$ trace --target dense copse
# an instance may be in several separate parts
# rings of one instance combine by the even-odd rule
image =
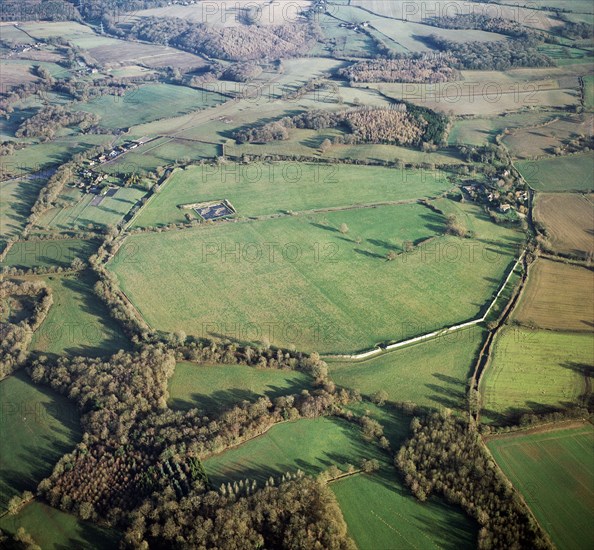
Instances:
[[[470,14],[459,14],[455,16],[441,16],[429,18],[422,21],[426,24],[447,29],[473,29],[502,34],[516,38],[523,37],[536,37],[541,35],[537,31],[528,28],[524,26],[517,21],[496,17],[491,17],[484,14],[472,13]]]
[[[124,536],[125,547],[136,549],[151,547],[165,547],[177,549],[202,548],[216,549],[251,548],[352,550],[356,547],[347,535],[347,528],[335,498],[330,490],[322,483],[299,473],[295,475],[287,474],[277,486],[272,479],[259,491],[250,483],[242,483],[240,488],[202,494],[192,494],[177,501],[171,491],[160,494],[155,494],[134,513],[132,524]]]
[[[5,317],[4,309],[8,307],[8,300],[11,296],[16,298],[29,297],[34,299],[34,306],[31,315],[17,323],[7,322],[0,322],[0,380],[19,368],[26,361],[28,354],[28,348],[34,332],[41,324],[45,318],[53,302],[51,289],[39,281],[27,282],[1,281],[0,286],[0,318]]]
[[[210,57],[243,62],[271,57],[278,58],[305,53],[312,47],[321,34],[314,24],[298,23],[280,26],[214,27],[177,18],[150,17],[139,20],[124,36],[138,38],[146,41],[170,45],[195,54],[204,54]]]
[[[120,97],[131,91],[138,89],[137,85],[130,82],[125,79],[103,78],[90,81],[71,79],[66,79],[56,82],[52,90],[56,92],[67,94],[77,101],[86,102],[98,97],[106,95],[116,96]],[[158,74],[152,74],[142,77],[142,81],[152,81],[160,79]]]
[[[16,138],[27,138],[40,137],[44,140],[51,140],[60,129],[69,126],[78,125],[83,132],[96,125],[99,121],[99,116],[95,114],[80,111],[78,112],[72,112],[61,106],[49,106],[44,108],[23,122],[19,127],[15,133]]]
[[[447,117],[422,107],[402,103],[395,108],[358,108],[335,113],[321,110],[314,110],[291,117],[287,117],[263,126],[240,130],[233,135],[238,143],[262,143],[289,139],[289,129],[297,128],[318,130],[328,128],[344,128],[349,134],[334,139],[335,143],[382,143],[419,146],[424,142],[442,143],[448,121]]]
[[[248,82],[253,79],[256,78],[262,74],[262,68],[257,63],[237,63],[232,65],[222,73],[223,79],[238,82]]]
[[[566,38],[586,40],[594,37],[594,28],[590,23],[584,22],[577,22],[565,21],[563,26],[554,28],[554,32]]]
[[[10,156],[16,151],[26,148],[29,144],[11,141],[5,141],[0,144],[0,157],[5,156]]]
[[[45,20],[56,21],[79,20],[80,15],[73,2],[62,0],[3,0],[0,12],[0,20],[5,21],[30,21]]]
[[[482,549],[502,548],[521,548],[544,549],[553,547],[529,512],[526,506],[486,450],[474,425],[460,418],[456,418],[444,411],[421,419],[415,418],[411,424],[413,435],[398,452],[395,462],[415,496],[424,502],[434,493],[444,495],[449,502],[460,506],[480,524],[478,546]]]
[[[453,59],[448,54],[440,55],[415,54],[410,56],[402,56],[392,59],[381,59],[361,61],[354,64],[347,68],[340,69],[338,74],[352,82],[402,82],[425,83],[441,83],[460,79],[460,73],[452,67]]]
[[[539,52],[536,48],[538,41],[522,38],[491,42],[480,42],[476,41],[464,42],[456,42],[434,35],[430,35],[424,39],[431,47],[449,54],[454,58],[453,67],[457,69],[476,70],[506,70],[521,67],[546,67],[553,66],[552,59]]]
[[[554,424],[573,420],[584,421],[592,421],[594,410],[594,395],[586,393],[582,398],[583,402],[583,406],[575,405],[562,410],[546,413],[526,413],[521,416],[518,424],[498,426],[494,426],[486,424],[481,425],[481,433],[488,435],[494,433],[505,433],[521,431],[548,424]],[[588,371],[588,366],[583,369]]]
[[[176,356],[166,345],[145,346],[136,353],[120,352],[108,359],[79,357],[59,359],[54,363],[41,356],[30,367],[29,372],[34,382],[47,384],[76,402],[81,412],[81,421],[84,431],[83,440],[72,453],[63,456],[50,477],[40,484],[39,491],[54,506],[77,513],[84,519],[102,517],[114,523],[125,521],[126,515],[153,491],[161,491],[170,485],[180,498],[193,490],[202,491],[209,485],[199,461],[231,446],[236,445],[263,433],[278,422],[335,414],[355,397],[345,390],[339,390],[325,378],[325,368],[310,391],[279,397],[273,401],[264,397],[253,403],[243,402],[213,418],[202,415],[199,410],[173,411],[167,408],[167,381],[174,372]],[[315,356],[310,359],[312,364],[322,363]]]

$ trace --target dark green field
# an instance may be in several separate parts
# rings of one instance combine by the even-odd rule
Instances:
[[[594,462],[594,428],[587,422],[583,426],[526,435],[516,434],[491,440],[488,445],[498,463],[521,493],[541,524],[548,532],[559,549],[578,550],[591,547],[594,521],[594,472],[592,466]]]
[[[267,396],[272,399],[277,396],[292,393],[298,393],[303,389],[310,386],[309,377],[305,374],[289,370],[262,369],[240,365],[200,365],[192,363],[183,362],[177,364],[174,375],[170,380],[169,385],[170,399],[169,403],[172,408],[186,410],[192,408],[199,408],[204,410],[206,414],[213,414],[230,407],[243,400],[253,401],[262,396]]]
[[[2,413],[0,417],[0,465],[0,509],[5,509],[11,497],[25,490],[35,491],[38,483],[52,472],[54,465],[63,454],[72,450],[81,437],[78,413],[74,403],[44,387],[34,385],[23,372],[6,378],[0,382],[0,400],[2,404]]]

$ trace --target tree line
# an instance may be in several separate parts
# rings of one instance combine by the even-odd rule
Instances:
[[[23,365],[28,356],[28,348],[34,332],[41,324],[46,317],[53,301],[51,288],[39,281],[31,282],[19,282],[6,280],[0,282],[0,319],[6,319],[0,322],[0,379],[12,373]],[[11,322],[9,302],[18,303],[23,309],[27,305],[24,301],[28,298],[33,299],[33,304],[31,312],[26,318],[16,322]]]

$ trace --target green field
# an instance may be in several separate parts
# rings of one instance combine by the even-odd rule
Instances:
[[[349,210],[244,223],[221,224],[165,233],[147,233],[131,236],[109,265],[127,295],[153,327],[170,331],[181,330],[199,336],[234,334],[241,340],[266,342],[324,353],[346,353],[368,348],[378,343],[417,335],[417,325],[427,319],[427,332],[475,318],[490,300],[513,259],[518,233],[508,228],[494,225],[474,205],[454,205],[462,222],[477,233],[474,239],[461,239],[449,236],[438,237],[389,263],[386,259],[387,252],[402,252],[405,243],[418,243],[444,230],[444,217],[418,204]],[[350,229],[344,236],[337,229],[345,222]]]
[[[66,548],[91,548],[99,550],[110,550],[117,547],[120,536],[117,532],[78,519],[74,516],[63,512],[39,502],[33,502],[20,511],[16,516],[5,516],[0,519],[0,527],[4,532],[12,534],[16,532],[19,527],[23,527],[33,538],[38,545],[45,550],[62,550]]]
[[[222,102],[226,99],[219,93],[168,84],[159,83],[143,85],[133,89],[123,96],[102,96],[87,103],[76,106],[80,110],[95,113],[101,117],[100,125],[106,128],[122,128],[150,122],[161,119],[182,115],[199,109],[213,106]]]
[[[506,128],[513,129],[511,128],[526,127],[541,124],[545,122],[551,118],[550,114],[542,113],[523,113],[519,114],[509,114],[505,116],[498,116],[491,118],[476,118],[464,119],[455,121],[450,131],[447,142],[451,145],[461,144],[470,145],[482,145],[493,142],[495,135],[499,134]]]
[[[594,186],[592,179],[592,174],[594,170],[594,151],[589,153],[530,161],[517,161],[516,166],[529,185],[535,190],[547,192],[576,191],[585,191],[592,190]]]
[[[470,376],[474,361],[484,339],[484,330],[478,327],[468,329],[398,350],[364,361],[348,362],[330,361],[329,366],[332,378],[338,385],[358,390],[365,395],[372,395],[380,390],[387,391],[389,401],[402,402],[412,402],[419,405],[435,408],[444,407],[455,409],[465,408],[466,381]],[[419,327],[419,332],[424,332],[423,327]]]
[[[112,353],[122,349],[129,349],[130,345],[123,335],[121,328],[110,318],[107,308],[93,292],[94,278],[87,272],[74,276],[49,275],[43,278],[53,291],[53,304],[45,320],[33,336],[32,349],[43,353],[81,355],[102,355]]]
[[[35,202],[41,188],[44,184],[43,180],[37,179],[20,179],[0,182],[0,243],[10,237],[18,235],[22,230],[26,224],[32,206]]]
[[[52,208],[41,217],[38,225],[49,229],[62,230],[81,230],[114,226],[123,220],[126,215],[144,196],[146,192],[136,188],[119,188],[114,196],[103,198],[102,202],[98,205],[91,204],[98,196],[90,193],[84,194],[74,190],[68,190],[64,196],[71,196],[71,203],[67,206],[59,208]]]
[[[362,458],[376,458],[383,461],[384,456],[378,447],[365,441],[358,426],[341,419],[321,417],[314,419],[302,419],[275,425],[263,435],[250,440],[240,446],[227,450],[204,461],[204,466],[211,482],[217,487],[224,482],[245,479],[256,479],[260,488],[270,476],[278,477],[290,470],[294,472],[299,469],[310,475],[314,475],[335,465],[344,471],[349,463],[357,467]]]
[[[43,240],[19,241],[13,244],[4,261],[0,262],[0,267],[15,267],[21,269],[27,269],[37,267],[56,267],[68,268],[75,258],[85,259],[96,252],[99,242],[92,240],[70,239],[47,239]]]
[[[592,467],[594,460],[594,429],[591,424],[585,424],[580,427],[523,435],[519,434],[490,440],[488,446],[500,466],[523,496],[542,526],[547,531],[558,548],[565,550],[579,550],[590,547],[593,541],[592,528],[594,521],[594,475]]]
[[[278,396],[301,392],[301,390],[310,386],[308,376],[299,372],[288,370],[262,369],[240,365],[203,365],[184,362],[177,364],[174,376],[169,380],[170,408],[186,410],[193,408],[203,409],[206,414],[218,413],[244,400],[254,401],[263,395],[273,399]]]
[[[4,379],[0,383],[0,395],[2,406],[2,413],[0,417],[0,465],[0,510],[5,509],[11,497],[25,490],[35,491],[38,483],[44,478],[51,474],[54,465],[63,454],[72,450],[81,437],[78,415],[75,404],[47,388],[34,385],[25,374],[20,373]]]
[[[421,503],[394,479],[389,478],[381,473],[372,475],[360,474],[333,482],[330,486],[337,498],[348,526],[349,534],[355,541],[359,550],[400,549],[441,548],[455,550],[475,548],[477,530],[461,511],[446,505],[436,499]]]
[[[260,216],[289,211],[305,211],[315,209],[388,201],[398,201],[438,195],[451,187],[442,171],[433,172],[391,169],[380,167],[291,163],[257,163],[249,165],[237,164],[215,166],[198,166],[180,170],[173,174],[162,190],[148,204],[134,222],[134,226],[143,227],[185,221],[185,213],[193,211],[179,209],[178,205],[226,198],[233,204],[240,216]]]
[[[590,334],[559,333],[548,331],[537,331],[516,327],[508,327],[497,336],[490,364],[482,377],[481,388],[484,421],[504,422],[522,413],[560,408],[577,402],[586,390],[586,377],[594,364],[594,336]]]

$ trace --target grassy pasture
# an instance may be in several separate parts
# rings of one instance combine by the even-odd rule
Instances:
[[[577,402],[586,390],[586,378],[594,363],[594,336],[590,334],[559,333],[547,331],[537,331],[516,327],[509,327],[499,333],[495,343],[490,364],[482,377],[481,386],[483,409],[483,417],[486,422],[503,422],[514,418],[521,413],[562,408],[569,404]]]
[[[587,195],[564,193],[538,193],[534,210],[534,218],[546,228],[548,244],[557,252],[578,255],[594,254],[594,243],[592,237],[594,233],[594,195]]]
[[[528,284],[524,291],[517,307],[514,311],[514,318],[523,324],[551,330],[591,331],[594,323],[594,273],[588,269],[543,259],[539,259],[530,269]]]
[[[538,433],[510,435],[490,440],[488,446],[499,465],[521,493],[543,527],[547,531],[558,548],[576,550],[592,546],[593,540],[591,527],[594,522],[594,477],[592,467],[594,459],[594,429],[591,424],[585,422],[582,426]]]
[[[74,516],[63,512],[40,502],[31,502],[15,516],[5,516],[0,519],[0,528],[6,533],[15,534],[19,527],[24,527],[27,532],[31,534],[36,543],[45,550],[58,550],[66,548],[91,548],[99,550],[110,550],[118,546],[120,535],[115,531],[87,522],[83,522]]]
[[[433,330],[476,317],[494,293],[512,261],[519,234],[513,230],[492,224],[474,205],[458,205],[461,221],[476,232],[476,240],[439,237],[390,262],[385,259],[388,251],[401,252],[405,242],[418,243],[444,230],[445,218],[417,204],[348,210],[243,223],[225,223],[179,231],[132,235],[109,265],[124,290],[150,324],[157,328],[206,336],[212,333],[226,333],[239,324],[246,341],[261,341],[329,353],[356,351],[398,337],[414,336],[420,319],[431,319],[426,329]],[[350,229],[348,235],[342,235],[337,229],[344,222]],[[410,327],[409,331],[400,330],[399,326]]]
[[[446,0],[354,0],[350,4],[354,6],[359,6],[367,12],[371,12],[389,18],[402,19],[415,22],[420,22],[424,19],[433,15],[457,15],[467,13],[484,13],[479,5],[469,8],[463,5],[452,5],[451,1]],[[513,3],[512,6],[499,5],[494,9],[490,6],[485,8],[485,13],[493,17],[501,17],[519,22],[524,25],[540,29],[547,30],[554,26],[559,24],[552,13],[524,7],[519,7],[516,0],[502,1],[497,4]]]
[[[0,462],[2,466],[0,473],[0,510],[5,510],[11,497],[25,490],[35,491],[38,483],[52,472],[53,466],[63,454],[72,450],[81,437],[78,414],[75,405],[71,402],[47,388],[34,385],[26,375],[19,373],[6,378],[0,382],[0,394],[2,405],[2,413],[0,417],[0,432],[2,436],[0,444]]]
[[[532,123],[516,129],[504,138],[504,142],[513,156],[519,159],[528,159],[551,155],[556,147],[561,147],[580,134],[591,135],[594,118],[590,115],[566,115],[555,119],[543,126],[534,128]],[[534,125],[540,124],[535,121]]]
[[[541,124],[551,119],[551,115],[544,113],[514,113],[503,116],[498,116],[490,118],[479,118],[463,119],[455,121],[448,136],[448,143],[451,145],[459,144],[474,145],[483,145],[487,143],[493,142],[495,136],[506,129],[519,128]]]
[[[303,9],[307,9],[311,4],[311,0],[297,0],[285,6],[272,4],[267,0],[239,0],[230,4],[224,0],[216,0],[206,9],[199,4],[191,5],[173,5],[136,11],[131,16],[130,20],[136,20],[143,17],[176,17],[199,23],[203,23],[214,26],[222,26],[226,27],[241,26],[245,24],[245,8],[250,7],[257,7],[258,13],[256,20],[259,25],[278,25],[294,23],[300,21],[299,12]]]
[[[177,363],[174,375],[169,382],[169,404],[171,408],[185,410],[193,408],[203,409],[206,414],[218,413],[243,400],[254,401],[262,396],[275,397],[292,393],[298,393],[309,386],[308,376],[299,372],[288,370],[262,369],[240,365],[200,365],[187,362]]]
[[[397,350],[363,361],[329,361],[329,368],[332,378],[338,385],[359,390],[362,394],[370,396],[380,390],[387,391],[389,401],[402,402],[413,402],[418,405],[434,408],[447,407],[454,409],[462,409],[465,405],[466,381],[470,375],[474,360],[483,342],[485,334],[483,328],[473,327],[465,330]],[[416,327],[418,334],[427,332],[423,326]]]
[[[96,296],[93,291],[94,280],[90,274],[84,273],[77,276],[66,276],[50,275],[43,278],[53,290],[53,304],[45,320],[33,336],[31,349],[48,354],[95,355],[104,355],[116,352],[120,349],[129,349],[130,345],[123,335],[119,326],[110,318],[106,307]]]
[[[534,189],[538,191],[548,192],[589,191],[593,189],[592,175],[594,168],[594,152],[529,161],[518,161],[515,166],[529,185]]]
[[[579,95],[576,89],[560,87],[566,85],[553,79],[531,84],[535,88],[521,87],[517,90],[514,86],[506,87],[495,85],[490,81],[454,82],[435,84],[381,83],[358,84],[357,89],[363,86],[382,91],[384,95],[393,99],[407,101],[442,113],[458,115],[493,116],[511,112],[520,111],[535,105],[542,107],[567,107],[579,104]]]
[[[115,128],[128,127],[154,121],[159,119],[172,117],[215,105],[223,101],[223,97],[219,93],[193,89],[188,87],[159,83],[144,85],[132,90],[123,96],[103,96],[93,100],[88,103],[77,106],[79,110],[95,113],[101,117],[100,125],[107,128]]]
[[[98,205],[91,204],[97,195],[76,192],[72,194],[72,205],[53,208],[42,216],[38,225],[49,229],[68,230],[86,229],[92,227],[102,228],[118,224],[138,201],[145,195],[145,191],[130,187],[132,188],[120,188],[114,196],[104,198],[102,202]]]
[[[2,200],[0,200],[0,242],[10,237],[18,235],[21,232],[25,225],[31,209],[36,200],[40,190],[44,184],[44,181],[40,179],[15,179],[0,182],[0,195]]]
[[[333,418],[320,417],[315,419],[305,419],[277,424],[268,430],[264,435],[254,438],[239,446],[225,451],[204,461],[204,466],[211,482],[217,487],[224,482],[245,479],[255,479],[261,488],[270,476],[279,477],[288,471],[302,470],[306,474],[314,475],[335,465],[344,471],[349,463],[357,467],[362,459],[367,458],[385,459],[381,450],[376,446],[365,441],[359,427],[344,420]]]
[[[418,548],[439,548],[455,550],[475,548],[476,529],[461,511],[446,505],[436,499],[421,504],[406,488],[390,476],[395,476],[395,472],[381,473],[377,474],[358,474],[331,483],[330,486],[337,498],[348,526],[348,531],[360,550],[374,550],[381,548],[413,549]]]
[[[179,209],[178,205],[225,198],[233,204],[239,215],[243,217],[269,215],[290,210],[299,211],[379,202],[407,200],[437,195],[451,188],[443,172],[437,172],[389,169],[381,167],[292,163],[278,163],[228,164],[220,166],[195,166],[174,173],[161,191],[150,202],[135,221],[134,226],[144,227],[184,221],[187,210]]]
[[[86,259],[98,249],[98,241],[77,239],[48,239],[37,241],[18,241],[13,244],[4,261],[0,262],[0,267],[15,267],[21,269],[27,269],[37,267],[47,267],[56,266],[67,268],[75,258]]]

